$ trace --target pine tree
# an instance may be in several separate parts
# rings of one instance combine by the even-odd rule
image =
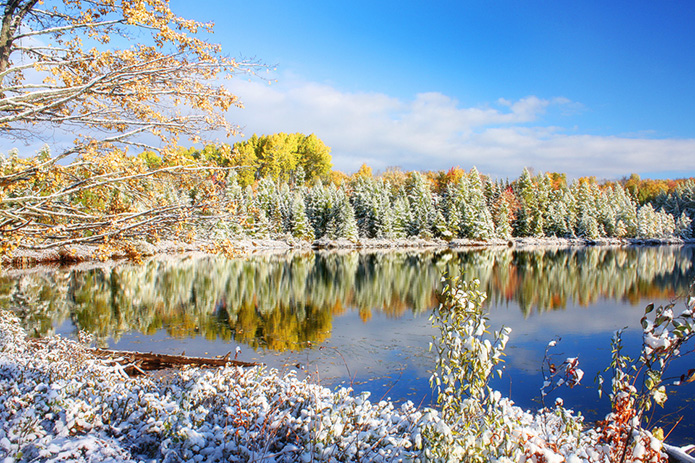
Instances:
[[[458,238],[461,225],[461,209],[464,201],[461,189],[459,184],[454,184],[450,183],[447,184],[441,204],[442,214],[444,217],[448,231]]]
[[[685,239],[693,237],[692,221],[684,211],[676,223],[675,230],[675,235]]]
[[[326,235],[332,239],[344,238],[354,242],[358,241],[358,230],[356,221],[354,211],[346,195],[341,191],[339,191],[338,197],[326,228]]]
[[[393,238],[403,238],[408,236],[408,228],[411,221],[409,203],[404,190],[401,189],[393,201],[393,211],[392,232]]]
[[[524,168],[523,172],[519,179],[515,182],[514,186],[515,194],[520,205],[516,211],[516,219],[514,225],[514,232],[515,236],[523,237],[532,235],[534,230],[534,223],[539,213],[536,202],[533,179],[528,169]]]
[[[461,214],[461,236],[479,240],[488,240],[495,236],[493,219],[487,206],[479,173],[474,166],[466,177],[464,199]]]
[[[314,236],[318,239],[326,235],[327,227],[334,206],[332,196],[328,190],[319,182],[308,190],[306,196],[306,212],[309,220],[314,232]]]
[[[506,194],[501,194],[496,204],[494,220],[496,232],[496,236],[503,239],[507,239],[511,238],[513,231],[511,224],[511,208]]]
[[[598,222],[594,216],[589,214],[583,214],[580,220],[577,231],[577,235],[584,238],[591,239],[598,239],[600,234]]]
[[[660,234],[660,224],[656,214],[651,204],[647,203],[639,209],[637,216],[637,237],[642,238],[657,238]]]
[[[432,196],[429,185],[419,172],[413,171],[408,174],[405,185],[408,199],[410,214],[410,221],[408,234],[412,236],[420,236],[424,238],[428,238],[432,236],[434,221],[436,214]]]
[[[258,198],[254,193],[252,188],[249,184],[244,191],[244,204],[247,205],[245,220],[242,224],[246,234],[251,237],[258,238],[268,238],[270,233],[269,228],[269,223],[266,214],[263,210],[258,202]]]
[[[615,212],[616,228],[615,235],[619,237],[626,237],[631,238],[636,237],[638,233],[637,214],[637,205],[630,195],[628,195],[619,183],[611,189],[609,202],[612,206]]]
[[[307,216],[304,201],[300,193],[293,193],[291,214],[290,229],[291,234],[296,238],[308,240],[310,241],[314,239],[314,236],[312,228]]]
[[[232,239],[239,238],[243,233],[242,222],[245,220],[247,207],[244,200],[243,190],[238,183],[236,172],[233,171],[228,174],[226,181],[225,192],[223,199],[223,203],[221,208],[225,214],[224,218],[220,220],[216,226],[215,235],[216,239]]]
[[[373,227],[373,208],[374,204],[373,192],[370,183],[373,182],[373,177],[357,176],[351,183],[351,189],[350,200],[355,213],[355,217],[358,229],[359,235],[363,237],[374,238]]]

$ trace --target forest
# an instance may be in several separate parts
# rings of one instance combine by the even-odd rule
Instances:
[[[119,151],[98,155],[64,166],[54,161],[47,147],[33,158],[20,157],[16,149],[0,159],[0,180],[6,179],[1,190],[0,227],[2,253],[10,254],[14,248],[44,249],[91,242],[104,248],[133,246],[134,242],[145,240],[154,244],[162,239],[224,243],[246,238],[294,239],[312,242],[323,238],[356,242],[364,238],[391,239],[412,237],[447,240],[463,238],[479,241],[517,237],[639,238],[644,239],[692,238],[695,213],[695,178],[672,181],[641,180],[635,175],[616,182],[600,182],[593,178],[581,178],[568,183],[564,174],[523,171],[517,179],[493,179],[472,168],[468,172],[458,167],[438,172],[405,172],[395,167],[375,176],[366,164],[352,176],[331,170],[329,148],[314,135],[277,134],[258,137],[231,146],[179,149],[175,154],[163,159],[148,150],[135,157]]]

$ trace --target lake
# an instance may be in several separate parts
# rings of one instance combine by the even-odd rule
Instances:
[[[428,318],[435,304],[442,274],[463,272],[467,279],[477,278],[488,297],[490,326],[493,330],[505,325],[512,328],[503,377],[492,385],[524,408],[540,409],[541,365],[548,341],[561,338],[553,352],[557,362],[577,356],[586,375],[580,387],[559,389],[545,399],[548,406],[560,395],[568,408],[580,411],[590,422],[602,418],[610,408],[607,398],[599,400],[593,378],[609,364],[613,331],[628,326],[624,338],[628,353],[637,354],[642,339],[638,323],[648,303],[664,304],[686,293],[694,277],[695,247],[686,246],[523,250],[509,249],[310,252],[256,255],[234,259],[217,256],[153,259],[141,264],[126,263],[26,269],[4,269],[0,277],[0,308],[14,307],[32,337],[55,333],[74,337],[80,328],[93,334],[99,345],[117,349],[218,357],[241,347],[240,360],[257,361],[328,386],[351,385],[356,391],[371,390],[373,401],[385,397],[428,405],[435,403],[428,381],[434,360],[428,348],[434,334]],[[651,420],[668,432],[680,415],[685,417],[668,437],[671,444],[691,443],[695,430],[695,382],[679,388]],[[685,356],[672,371],[674,378],[694,367],[692,357]]]

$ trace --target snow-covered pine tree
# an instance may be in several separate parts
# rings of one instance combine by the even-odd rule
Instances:
[[[447,183],[442,200],[440,204],[443,217],[444,217],[447,229],[455,237],[459,237],[459,232],[461,225],[461,208],[462,210],[464,200],[460,183]]]
[[[637,217],[637,238],[657,238],[661,233],[660,221],[651,204],[647,203],[638,210]]]
[[[588,179],[582,179],[571,184],[570,189],[575,200],[574,208],[577,219],[575,233],[578,236],[593,239],[598,238],[598,226],[596,210],[596,200],[595,196],[596,190],[592,187],[596,184]]]
[[[514,184],[514,190],[518,203],[518,207],[515,213],[515,221],[513,227],[515,236],[524,237],[533,235],[534,223],[539,212],[537,208],[533,180],[531,175],[527,168],[524,168],[520,177]]]
[[[408,228],[408,234],[412,236],[420,236],[424,238],[432,237],[434,221],[436,217],[436,212],[433,201],[432,194],[430,190],[429,184],[420,173],[415,170],[409,173],[405,183],[405,187],[407,194],[410,212],[410,223]]]
[[[494,214],[493,218],[495,223],[496,237],[504,239],[508,239],[512,237],[513,231],[511,224],[511,215],[510,196],[512,196],[511,192],[507,193],[504,193],[500,195],[494,208]]]
[[[372,215],[373,211],[373,190],[371,184],[374,180],[373,177],[361,176],[356,176],[350,183],[351,192],[350,197],[350,201],[354,210],[355,219],[357,224],[359,235],[363,237],[372,238],[373,219]]]
[[[676,223],[675,232],[676,236],[686,239],[693,237],[692,220],[684,211],[681,215]]]
[[[260,205],[257,198],[251,186],[249,184],[244,191],[244,203],[247,208],[245,220],[242,224],[246,235],[256,238],[269,238],[269,223],[265,212]]]
[[[638,235],[637,212],[637,205],[633,198],[624,190],[620,184],[617,184],[610,189],[609,198],[609,202],[613,207],[616,220],[615,236],[620,237],[634,238]]]
[[[390,199],[390,188],[389,183],[379,179],[374,186],[375,190],[372,199],[372,209],[371,213],[372,221],[372,227],[369,233],[375,238],[387,238],[391,236],[393,232],[393,212]]]
[[[215,238],[220,239],[236,239],[244,234],[242,224],[245,220],[247,212],[247,207],[244,200],[243,190],[238,182],[236,171],[230,171],[226,179],[225,193],[222,199],[223,203],[221,208],[224,215],[215,226]]]
[[[317,239],[326,235],[326,230],[334,205],[333,198],[328,189],[324,187],[322,183],[317,182],[314,186],[308,189],[305,198],[306,212],[310,223],[314,231],[314,235]]]
[[[410,213],[410,207],[407,196],[403,188],[400,188],[393,200],[392,212],[393,210],[392,233],[393,238],[404,238],[408,236],[408,231],[411,220]]]
[[[331,215],[326,228],[326,235],[332,239],[344,238],[354,242],[358,241],[358,230],[356,221],[354,211],[347,196],[343,190],[338,190]]]
[[[292,204],[290,224],[290,230],[289,230],[293,237],[310,241],[314,240],[314,233],[306,213],[305,203],[301,193],[295,192],[292,196]]]
[[[479,172],[474,166],[465,178],[466,180],[466,191],[464,195],[463,207],[461,213],[461,226],[462,236],[478,240],[489,240],[495,236],[494,224],[489,209],[488,209]]]

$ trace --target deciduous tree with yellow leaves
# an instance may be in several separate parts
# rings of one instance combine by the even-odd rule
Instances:
[[[154,181],[179,169],[184,161],[175,149],[180,136],[185,135],[196,141],[212,130],[223,130],[230,136],[237,128],[226,120],[224,112],[235,106],[241,107],[239,99],[219,83],[222,78],[255,71],[259,64],[226,58],[220,47],[199,37],[200,33],[212,32],[212,26],[176,16],[164,0],[8,0],[0,2],[3,17],[0,32],[0,135],[7,140],[40,140],[43,134],[72,134],[74,144],[53,156],[46,154],[30,159],[6,159],[0,166],[0,234],[3,241],[44,246],[63,244],[75,238],[114,236],[145,218],[154,218],[161,207],[170,208],[173,204],[157,204],[152,193]],[[155,170],[143,162],[123,162],[124,154],[132,145],[159,153],[164,162]],[[95,195],[101,205],[119,196],[122,204],[117,209],[99,208],[84,199]],[[189,182],[205,183],[202,172],[188,165]],[[89,223],[109,224],[96,230]]]

